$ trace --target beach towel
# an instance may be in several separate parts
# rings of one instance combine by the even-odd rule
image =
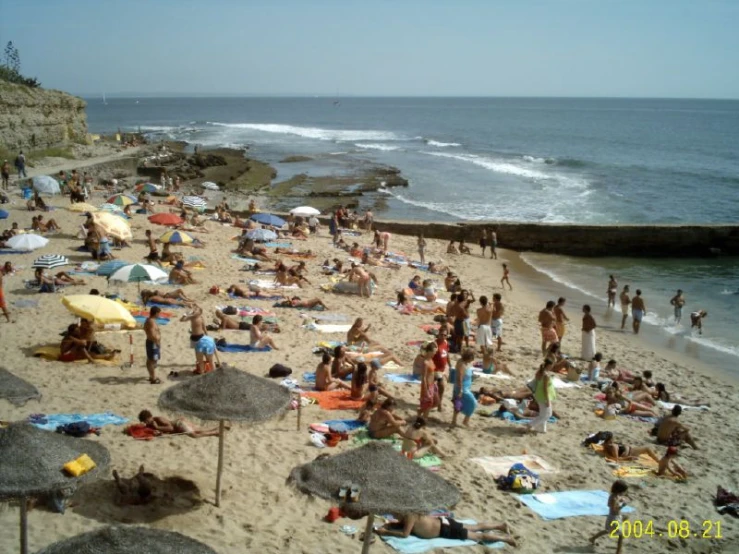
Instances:
[[[315,344],[315,349],[319,349],[318,350],[326,348],[331,349],[341,345],[344,345],[345,343],[341,341],[320,341]]]
[[[150,301],[145,306],[149,308],[154,307],[159,307],[162,309],[180,309],[184,307],[185,306],[166,304],[162,304]]]
[[[582,388],[580,384],[574,382],[564,381],[559,378],[555,376],[552,380],[554,388],[557,389],[578,388]]]
[[[288,242],[281,243],[279,242],[268,242],[263,244],[265,247],[274,248],[292,248],[292,244]]]
[[[314,385],[316,378],[316,373],[314,372],[305,372],[302,377],[304,382],[309,383],[313,383]],[[344,381],[350,381],[352,377],[351,373],[343,378]]]
[[[266,318],[267,317],[274,317],[277,315],[275,313],[269,310],[258,307],[244,306],[242,307],[237,307],[237,314],[226,314],[229,315],[237,315],[240,317],[252,317],[256,315],[261,315]],[[226,306],[219,305],[215,308],[224,311]]]
[[[385,379],[391,382],[396,383],[419,384],[421,383],[421,378],[412,374],[401,374],[389,373],[384,375]]]
[[[505,421],[517,424],[526,424],[530,423],[531,419],[518,419],[509,411],[505,411],[501,412],[497,410],[490,412],[483,410],[478,410],[478,414],[483,415],[490,417],[494,417],[505,420]],[[548,423],[552,424],[557,422],[557,418],[553,416],[549,418]]]
[[[41,394],[35,386],[5,369],[0,368],[0,398],[4,398],[14,405],[19,407],[24,405],[29,400],[33,399],[38,400],[41,398]]]
[[[129,421],[128,419],[109,412],[104,413],[84,414],[36,414],[29,416],[28,421],[36,427],[44,430],[55,431],[58,426],[65,425],[71,423],[86,422],[92,427],[99,428],[108,425],[121,425]]]
[[[262,263],[265,263],[261,261],[253,258],[244,257],[237,255],[232,255],[231,259],[236,259],[252,265]]]
[[[148,316],[142,315],[135,315],[133,316],[137,323],[141,323],[141,324],[145,323],[148,318]],[[170,318],[157,317],[155,322],[159,325],[166,325],[170,322]]]
[[[480,543],[470,540],[456,540],[440,538],[428,539],[422,539],[414,536],[410,536],[406,538],[382,536],[382,540],[395,550],[404,554],[420,554],[431,550],[467,546],[474,546]],[[485,547],[493,549],[503,548],[506,544],[502,542],[495,542],[493,543],[482,543]],[[475,520],[469,520],[454,518],[458,522],[469,525],[473,525],[477,523]]]
[[[478,379],[476,378],[491,379],[497,379],[508,380],[512,379],[512,376],[502,373],[487,373],[481,370],[472,369],[473,378]]]
[[[54,345],[47,345],[36,348],[33,353],[33,357],[38,357],[50,361],[58,361],[61,354],[60,344]],[[120,366],[121,362],[120,358],[117,354],[112,360],[95,360],[95,363],[99,365],[110,366]],[[87,358],[70,362],[62,362],[65,363],[81,363],[88,364]]]
[[[308,314],[304,314],[300,313],[301,317],[305,317],[313,319],[319,321],[325,321],[327,322],[332,321],[334,322],[347,321],[350,319],[348,315],[337,313],[324,312],[315,314],[314,313]],[[321,308],[319,305],[317,308]]]
[[[550,520],[581,516],[607,516],[609,512],[608,505],[609,494],[605,491],[599,490],[579,490],[515,496],[519,500],[545,520]],[[633,512],[634,508],[627,506],[620,511],[625,514]]]
[[[657,401],[657,405],[666,410],[671,411],[676,405],[680,405],[683,411],[688,410],[693,410],[706,411],[710,410],[710,407],[705,405],[695,406],[688,406],[683,404],[659,401]]]
[[[296,284],[290,285],[280,285],[272,281],[266,280],[250,280],[248,283],[249,288],[253,290],[257,288],[260,289],[297,289],[301,288]]]
[[[319,423],[314,423],[309,426],[312,431],[323,433],[327,433],[331,431],[338,432],[351,433],[357,431],[366,427],[367,423],[353,419],[344,419],[342,420],[329,420]]]
[[[557,473],[558,471],[555,467],[539,456],[533,455],[519,455],[521,456],[479,457],[469,459],[482,467],[486,473],[494,477],[506,476],[513,465],[517,463],[523,464],[526,468],[538,474]]]
[[[352,399],[350,396],[350,391],[342,390],[336,391],[315,391],[302,393],[303,396],[316,399],[320,407],[326,410],[359,410],[364,404],[364,400],[360,399]]]
[[[303,328],[310,330],[316,331],[329,334],[334,333],[340,333],[345,334],[353,327],[349,324],[342,325],[340,324],[324,324],[308,323],[303,326]]]
[[[249,345],[245,345],[231,344],[221,345],[217,344],[216,347],[219,352],[234,353],[243,353],[264,352],[268,352],[272,349],[268,346],[260,348],[253,347]]]
[[[124,429],[124,433],[128,435],[137,440],[153,440],[157,436],[155,430],[146,426],[145,424],[135,424],[128,426]]]

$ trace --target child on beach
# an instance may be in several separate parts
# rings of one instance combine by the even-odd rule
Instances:
[[[512,291],[512,286],[509,280],[510,272],[507,266],[508,265],[504,263],[503,265],[502,263],[503,271],[503,275],[501,279],[501,287],[505,289],[505,284],[508,284],[510,290]]]
[[[605,528],[588,539],[593,546],[597,539],[613,532],[618,536],[618,540],[616,554],[622,554],[623,538],[620,527],[622,520],[621,510],[626,504],[624,496],[628,490],[628,486],[623,480],[618,480],[613,483],[608,501],[609,513],[606,521]]]

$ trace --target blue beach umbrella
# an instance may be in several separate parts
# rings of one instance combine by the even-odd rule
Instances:
[[[8,212],[4,210],[0,210],[0,219],[6,219],[9,217],[9,213]]]
[[[61,194],[61,190],[59,184],[56,180],[51,177],[46,175],[38,176],[32,178],[33,188],[40,193],[53,194]]]
[[[286,221],[279,217],[271,214],[263,213],[259,213],[252,215],[250,219],[259,223],[266,225],[274,226],[279,228],[285,225]]]
[[[100,265],[96,271],[96,274],[102,276],[109,276],[122,267],[130,264],[128,262],[121,260],[113,260],[104,263]]]

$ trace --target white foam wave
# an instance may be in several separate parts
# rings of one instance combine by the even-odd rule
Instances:
[[[709,348],[728,354],[739,357],[739,347],[731,346],[720,344],[710,339],[700,336],[692,335],[690,334],[685,337],[686,339],[699,344],[702,346]]]
[[[566,187],[583,189],[588,187],[588,182],[583,179],[566,176],[558,174],[552,174],[533,169],[526,168],[507,161],[497,160],[472,154],[456,154],[441,152],[429,152],[423,151],[422,153],[429,155],[457,160],[471,163],[497,173],[509,174],[539,182],[544,181],[555,181],[561,185]]]
[[[725,289],[719,294],[724,295],[739,295],[739,290],[735,291]]]
[[[521,259],[527,264],[537,271],[549,277],[550,279],[567,287],[576,290],[585,295],[595,299],[602,299],[602,297],[595,294],[588,290],[581,287],[556,273],[555,272],[540,266],[531,261],[529,257],[525,254],[521,254]]]
[[[384,141],[403,140],[394,133],[387,131],[351,130],[328,129],[313,127],[304,127],[280,124],[240,123],[227,123],[209,122],[210,125],[229,128],[250,130],[268,133],[273,133],[291,135],[320,140],[331,141],[361,141],[365,140]]]
[[[525,161],[532,163],[546,163],[546,159],[544,158],[540,158],[532,156],[526,155],[525,155],[521,158]]]
[[[452,142],[443,142],[429,139],[425,142],[430,146],[441,148],[448,147],[458,147],[462,145],[460,143]]]
[[[385,151],[396,151],[401,149],[397,146],[393,146],[385,144],[377,143],[356,143],[355,146],[362,149],[367,149]]]

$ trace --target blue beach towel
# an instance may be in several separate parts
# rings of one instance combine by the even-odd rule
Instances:
[[[391,382],[398,383],[406,383],[421,384],[421,378],[412,374],[396,374],[388,373],[390,374],[385,374],[385,378]]]
[[[609,494],[605,491],[599,490],[580,490],[516,496],[517,498],[541,517],[546,520],[551,520],[569,517],[584,516],[607,516],[609,512],[608,503]],[[626,506],[622,509],[622,513],[633,513],[634,508]],[[550,498],[555,501],[551,503],[541,501],[538,497]]]
[[[170,322],[170,318],[156,318],[156,323],[160,325],[166,325]],[[137,323],[145,323],[147,319],[147,316],[133,316]]]
[[[165,310],[174,309],[180,309],[184,307],[184,306],[166,304],[162,304],[154,302],[148,302],[146,306],[146,307],[150,308],[151,307],[159,307]]]
[[[344,432],[348,433],[366,427],[366,422],[362,422],[355,419],[351,419],[349,420],[330,420],[322,422],[326,425],[332,430],[338,432]]]
[[[405,538],[382,536],[382,540],[395,550],[404,554],[418,554],[426,552],[430,550],[448,548],[467,546],[474,546],[478,544],[474,541],[470,540],[465,541],[440,538],[430,539],[423,539],[413,536]],[[505,543],[501,542],[483,543],[487,548],[492,548],[496,549],[505,547]],[[456,519],[456,521],[470,525],[474,525],[477,521],[473,520]]]
[[[530,422],[530,419],[516,419],[512,413],[508,411],[502,412],[496,411],[489,415],[512,423],[521,424],[526,424]],[[549,418],[548,423],[552,424],[557,422],[557,418],[553,416]]]
[[[292,248],[292,243],[286,242],[287,243],[273,242],[268,242],[263,245],[266,247]]]
[[[121,425],[129,421],[128,419],[109,412],[104,413],[86,414],[36,414],[29,416],[28,421],[38,428],[51,431],[55,431],[57,427],[65,424],[81,422],[86,422],[92,427],[102,427],[108,425]]]
[[[217,349],[219,352],[236,353],[268,352],[271,351],[271,347],[256,348],[249,345],[227,344],[229,345],[217,345]]]
[[[304,382],[309,383],[315,383],[316,377],[316,376],[315,372],[305,372],[302,377]],[[343,378],[344,381],[350,381],[352,377],[351,374]]]

